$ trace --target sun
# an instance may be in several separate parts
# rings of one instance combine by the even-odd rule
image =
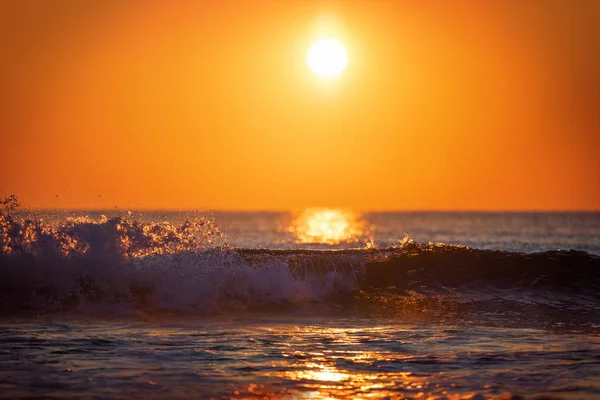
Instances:
[[[339,74],[345,67],[348,61],[345,49],[340,43],[335,40],[318,40],[309,50],[307,54],[307,63],[310,69],[318,75],[325,77],[329,77]]]

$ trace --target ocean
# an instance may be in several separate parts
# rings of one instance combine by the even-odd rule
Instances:
[[[298,212],[42,211],[16,209],[8,202],[0,214],[0,398],[289,399],[600,399],[600,213],[358,212],[340,209],[310,209]]]

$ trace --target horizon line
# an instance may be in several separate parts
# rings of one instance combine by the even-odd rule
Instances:
[[[182,212],[206,212],[229,213],[292,213],[311,209],[318,210],[333,209],[348,210],[360,213],[495,213],[499,214],[506,213],[600,213],[600,208],[596,209],[378,209],[361,209],[349,207],[313,207],[282,209],[238,209],[196,208],[147,208],[143,207],[139,208],[87,208],[79,207],[69,208],[47,207],[33,207],[21,206],[15,211],[53,211],[94,212]]]

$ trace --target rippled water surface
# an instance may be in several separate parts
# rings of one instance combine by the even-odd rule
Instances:
[[[544,395],[573,399],[598,399],[600,395],[600,335],[592,332],[583,333],[560,329],[560,323],[553,330],[495,327],[471,323],[456,324],[430,321],[408,321],[404,318],[367,318],[300,315],[262,318],[258,316],[183,320],[166,317],[143,322],[108,320],[44,320],[15,323],[6,321],[0,325],[0,397],[21,398],[51,394],[61,398],[304,398],[308,399],[347,398],[508,398],[512,395]]]

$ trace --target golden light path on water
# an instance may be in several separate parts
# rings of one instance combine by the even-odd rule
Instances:
[[[337,399],[341,398],[366,399],[468,399],[475,393],[451,393],[434,381],[443,379],[444,371],[437,374],[414,374],[409,371],[398,371],[397,364],[409,361],[415,356],[391,351],[366,351],[358,349],[361,340],[386,334],[390,327],[363,328],[324,328],[316,326],[299,326],[294,329],[294,335],[290,340],[272,344],[282,346],[282,359],[271,363],[271,371],[263,371],[263,376],[286,387],[282,391],[269,386],[252,383],[236,392],[240,396],[236,399],[257,398],[280,399]],[[279,331],[275,328],[264,328],[270,336],[283,338],[291,333],[287,330]],[[450,390],[455,385],[447,385]]]
[[[361,217],[360,214],[350,210],[340,209],[328,209],[313,208],[307,209],[296,215],[289,229],[294,235],[298,243],[319,243],[333,245],[343,243],[356,243],[366,238],[368,241],[369,228],[366,223]]]

